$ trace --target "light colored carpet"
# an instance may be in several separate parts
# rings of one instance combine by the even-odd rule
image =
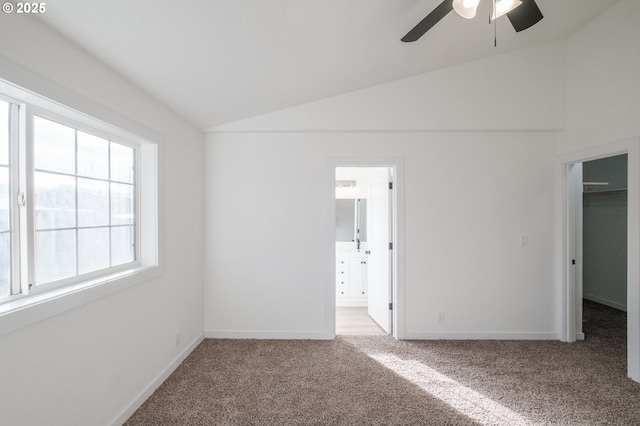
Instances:
[[[388,336],[341,336],[332,341],[206,340],[195,350],[129,420],[126,425],[213,425],[217,424],[270,425],[359,425],[363,424],[398,425],[534,424],[543,425],[625,425],[640,424],[640,385],[626,378],[626,342],[624,336],[625,315],[596,305],[585,309],[585,341],[569,344],[553,341],[397,341]]]

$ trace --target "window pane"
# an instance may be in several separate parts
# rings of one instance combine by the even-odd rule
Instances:
[[[97,180],[78,178],[77,182],[78,188],[78,227],[93,226],[98,226],[109,225],[109,182]]]
[[[10,277],[11,273],[11,268],[10,235],[7,233],[0,233],[0,298],[8,296],[11,294],[11,281]]]
[[[9,135],[10,113],[10,104],[4,101],[0,101],[0,164],[4,165],[8,165],[9,157]]]
[[[40,117],[34,116],[34,163],[36,169],[52,171],[71,174],[75,173],[75,130],[69,127]]]
[[[75,226],[75,178],[73,177],[41,172],[35,172],[34,181],[34,190],[35,216],[36,229],[46,229],[67,228]]]
[[[100,228],[82,229],[78,230],[78,262],[79,274],[85,273],[109,267],[109,227]]]
[[[133,224],[134,220],[134,189],[133,185],[125,184],[111,183],[111,225],[128,224]]]
[[[78,144],[77,148],[78,162],[78,175],[103,179],[109,179],[109,141],[80,131],[77,132]]]
[[[36,268],[36,283],[41,284],[71,277],[76,275],[76,247],[75,230],[65,230],[63,231],[44,231],[36,232],[35,244]]]
[[[117,143],[111,142],[111,180],[121,182],[134,183],[134,149],[125,146]]]
[[[0,231],[10,230],[10,214],[9,210],[10,202],[9,175],[9,168],[4,166],[0,166]]]
[[[135,259],[134,252],[134,226],[120,226],[111,228],[111,261],[113,266],[136,260]]]

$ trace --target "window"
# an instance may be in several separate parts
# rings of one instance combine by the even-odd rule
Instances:
[[[156,144],[140,137],[82,114],[0,80],[0,317],[3,304],[56,290],[55,298],[64,293],[64,288],[78,290],[85,283],[92,286],[157,265],[157,225]],[[145,192],[145,204],[140,195]]]

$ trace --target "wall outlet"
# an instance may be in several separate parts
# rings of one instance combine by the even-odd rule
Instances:
[[[437,322],[440,323],[444,323],[445,321],[445,313],[443,312],[438,312],[437,315]]]
[[[175,346],[178,347],[180,345],[181,341],[181,331],[177,331],[175,334]]]

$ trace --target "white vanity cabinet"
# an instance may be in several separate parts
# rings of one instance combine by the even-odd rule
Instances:
[[[362,252],[338,252],[336,255],[336,301],[338,306],[367,306],[367,255]]]

